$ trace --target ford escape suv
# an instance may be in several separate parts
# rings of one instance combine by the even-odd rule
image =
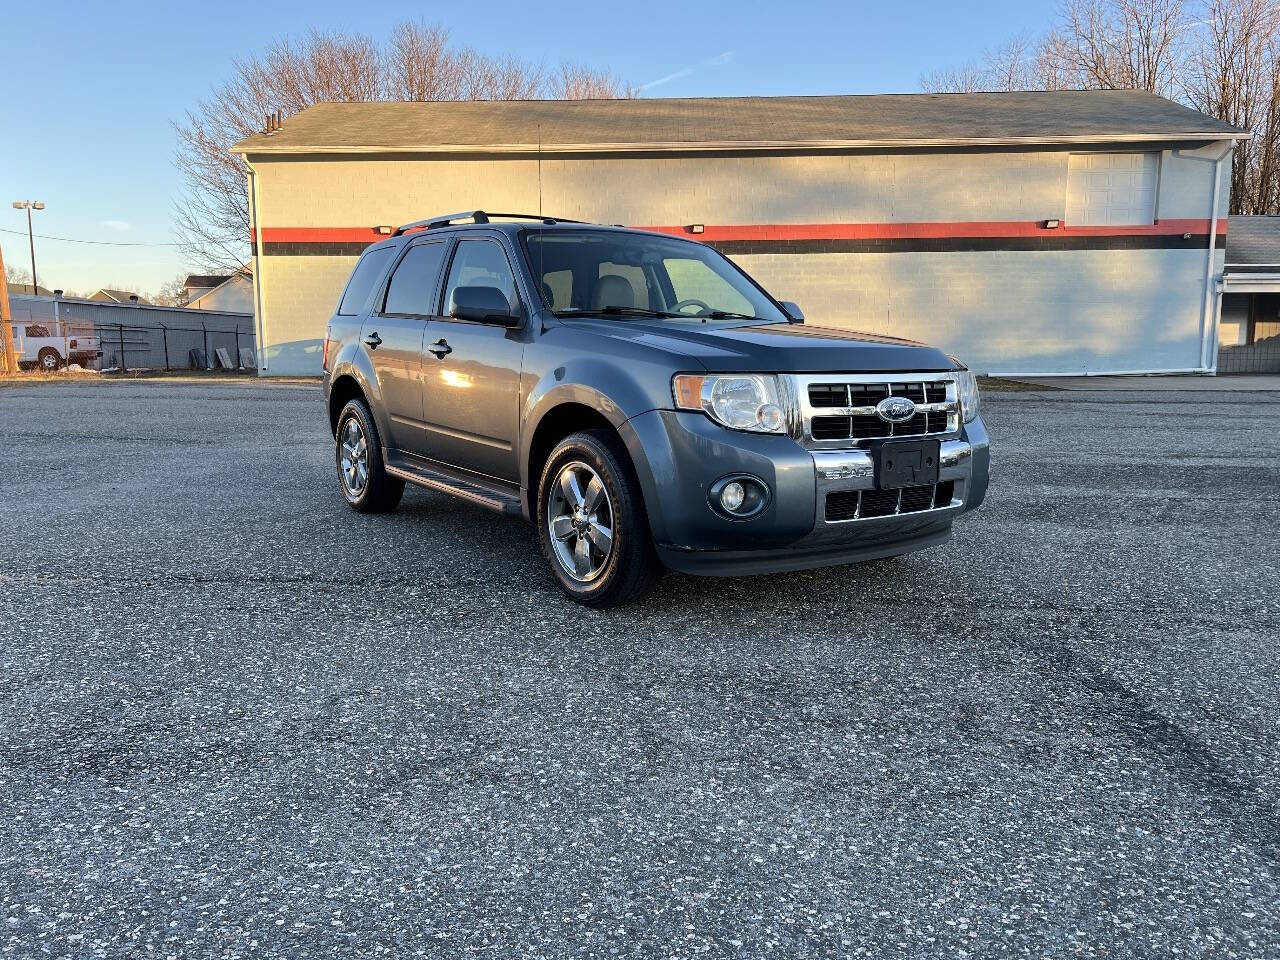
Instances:
[[[987,487],[989,452],[974,375],[940,351],[919,343],[808,326],[795,304],[777,301],[730,260],[706,244],[669,235],[547,218],[476,211],[407,224],[361,254],[327,328],[324,344],[324,389],[341,491],[350,507],[365,514],[395,509],[408,482],[443,491],[481,506],[533,521],[551,572],[568,597],[594,607],[614,606],[643,597],[667,567],[690,574],[741,575],[848,563],[916,551],[947,540],[955,517],[981,504]]]

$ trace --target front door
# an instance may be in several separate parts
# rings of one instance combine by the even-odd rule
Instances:
[[[457,242],[443,293],[441,315],[429,322],[423,345],[423,416],[429,457],[442,463],[507,481],[518,482],[519,387],[524,343],[522,330],[450,318],[454,290],[460,286],[483,286],[500,288],[514,306],[520,305],[513,270],[504,248],[497,239],[469,238]]]
[[[425,443],[422,418],[422,350],[424,334],[438,294],[439,276],[447,245],[443,240],[437,240],[413,243],[394,269],[382,302],[375,304],[361,334],[376,375],[391,434],[387,439],[388,446],[419,453],[424,452]]]

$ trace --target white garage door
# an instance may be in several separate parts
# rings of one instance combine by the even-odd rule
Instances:
[[[1108,154],[1074,154],[1069,157],[1066,215],[1066,226],[1107,225],[1149,225],[1154,223],[1158,157],[1156,153],[1112,153]]]

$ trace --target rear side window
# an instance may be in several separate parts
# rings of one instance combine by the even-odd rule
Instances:
[[[356,266],[344,292],[337,313],[346,316],[358,314],[367,301],[376,283],[391,256],[395,252],[394,248],[386,247],[365,253]]]
[[[47,338],[51,336],[47,327],[43,325],[34,324],[25,327],[25,336],[36,338]]]
[[[434,299],[438,277],[443,260],[445,244],[438,241],[416,245],[411,248],[395,269],[388,287],[384,313],[428,316],[436,314]]]

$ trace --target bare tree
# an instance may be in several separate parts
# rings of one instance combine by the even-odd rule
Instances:
[[[158,293],[151,295],[149,298],[152,303],[159,306],[184,307],[188,305],[188,300],[185,283],[187,274],[183,273],[178,275],[162,284]]]
[[[921,77],[921,86],[925,91],[955,93],[986,91],[1010,91],[1042,88],[1045,84],[1041,74],[1040,51],[1037,40],[1029,34],[1016,34],[997,47],[986,51],[981,63],[969,63],[956,68],[939,70]]]
[[[10,263],[5,263],[5,279],[7,283],[31,286],[31,274],[29,270]]]
[[[631,98],[636,96],[636,90],[626,85],[615,75],[607,71],[599,71],[579,65],[566,63],[546,79],[545,94],[553,99],[606,99]]]
[[[389,99],[406,101],[462,100],[458,54],[450,50],[447,30],[440,26],[418,21],[404,21],[393,28],[385,54],[386,93]]]
[[[1189,22],[1183,0],[1068,0],[1061,11],[1059,28],[1051,32],[1043,42],[1044,55],[1068,86],[1091,89],[1138,89],[1169,96],[1176,92]]]
[[[445,28],[420,21],[399,23],[382,46],[363,34],[313,31],[300,38],[274,41],[261,54],[233,62],[232,76],[174,126],[178,140],[176,161],[186,180],[185,197],[175,205],[176,228],[189,261],[208,270],[235,270],[246,260],[249,229],[246,172],[240,160],[229,152],[232,145],[260,130],[268,114],[279,111],[285,117],[323,101],[533,99],[541,97],[590,97],[631,96],[634,92],[610,74],[568,65],[550,74],[539,65],[511,56],[490,56],[468,47],[452,47]]]
[[[1253,140],[1237,144],[1232,163],[1232,213],[1269,214],[1280,212],[1280,8],[1271,0],[1209,0],[1203,27],[1203,42],[1197,45],[1188,63],[1186,89],[1189,99],[1198,109],[1232,124],[1253,131]]]

